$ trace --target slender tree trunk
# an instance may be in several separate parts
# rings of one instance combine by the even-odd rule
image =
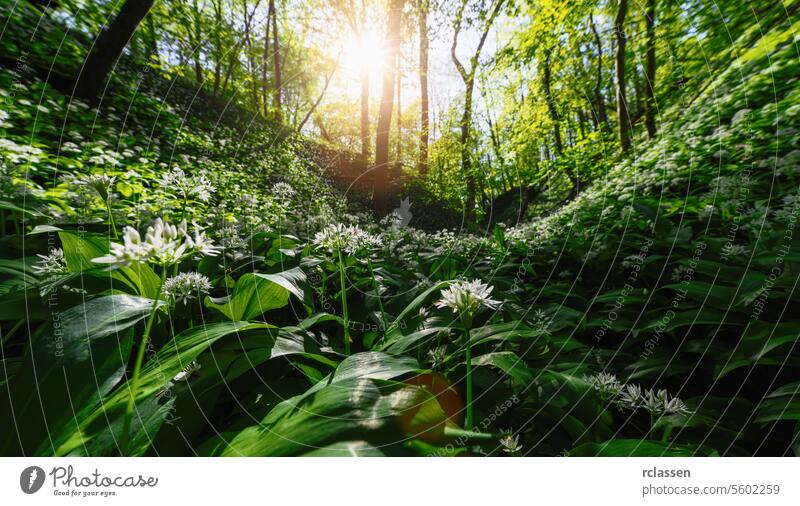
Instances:
[[[594,91],[596,106],[595,116],[598,124],[602,125],[603,130],[610,131],[610,127],[606,110],[605,101],[602,93],[603,75],[603,51],[602,42],[594,21],[593,15],[590,13],[589,18],[591,27],[597,47],[598,55],[597,59],[596,76]]]
[[[396,62],[396,88],[395,86],[396,94],[396,108],[397,112],[396,117],[396,124],[397,138],[395,143],[396,145],[396,153],[395,157],[396,163],[400,162],[402,155],[402,118],[401,95],[402,78],[401,73],[401,56],[399,50],[398,52]]]
[[[654,139],[657,131],[656,126],[656,111],[655,90],[656,68],[655,26],[656,4],[656,0],[647,0],[646,15],[646,32],[647,40],[646,63],[645,104],[645,123],[649,138]]]
[[[299,124],[297,128],[298,131],[301,131],[311,115],[314,114],[317,108],[321,102],[328,88],[330,82],[336,70],[336,67],[331,71],[326,78],[323,88],[320,94],[312,106]]]
[[[391,0],[390,5],[387,25],[382,92],[376,135],[375,162],[375,191],[373,197],[376,211],[381,216],[388,214],[388,198],[389,182],[388,178],[389,160],[389,137],[393,104],[395,79],[395,62],[399,52],[400,38],[400,28],[403,5],[403,0]]]
[[[618,124],[620,143],[623,151],[626,152],[631,148],[630,131],[630,114],[626,96],[625,55],[627,39],[624,30],[624,24],[628,6],[628,0],[619,0],[619,6],[615,22],[615,29],[617,45],[616,52],[615,68],[616,74],[616,93]]]
[[[113,20],[99,35],[83,65],[75,79],[74,95],[94,101],[105,84],[111,70],[135,32],[139,24],[149,11],[155,0],[126,0]]]
[[[427,173],[428,169],[429,116],[428,74],[429,44],[427,23],[428,7],[428,0],[418,0],[419,34],[419,72],[421,100],[420,109],[421,113],[420,122],[420,139],[418,169],[420,176],[424,177]]]
[[[361,109],[360,124],[361,146],[361,154],[367,163],[370,155],[370,136],[369,113],[370,79],[368,73],[364,72],[361,79]]]
[[[545,50],[545,56],[542,62],[543,66],[542,71],[543,78],[542,83],[549,114],[553,124],[554,142],[557,155],[561,155],[563,151],[563,145],[560,130],[560,118],[555,101],[551,91],[551,51],[549,48]]]
[[[462,172],[465,176],[467,180],[466,217],[469,223],[474,223],[476,196],[476,181],[471,169],[471,138],[472,108],[474,88],[474,72],[472,77],[466,82],[465,100],[465,104],[460,126],[461,133],[460,140],[462,148],[461,166]]]
[[[281,97],[282,89],[282,64],[277,21],[277,13],[275,7],[275,0],[269,0],[269,13],[271,11],[273,44],[274,72],[274,96],[273,100],[274,106],[278,120],[280,121],[282,117],[282,101]]]
[[[464,12],[468,1],[463,0],[456,14],[455,26],[453,40],[451,47],[451,59],[459,73],[465,85],[465,105],[460,127],[461,131],[461,160],[462,172],[467,181],[467,193],[465,207],[465,219],[470,226],[474,228],[475,220],[475,197],[476,186],[475,177],[471,169],[471,138],[472,104],[475,76],[478,70],[480,54],[492,25],[503,6],[505,0],[496,0],[492,9],[484,24],[482,33],[474,53],[470,59],[470,67],[468,71],[457,57],[458,40],[462,26]]]
[[[199,84],[203,82],[203,69],[201,61],[201,49],[203,37],[202,31],[201,14],[198,7],[197,0],[193,0],[192,5],[193,29],[192,28],[193,37],[192,50],[193,54],[195,75],[196,80]]]
[[[263,113],[265,117],[268,115],[268,94],[269,84],[267,80],[267,71],[270,54],[269,48],[270,44],[270,31],[272,10],[268,10],[268,16],[264,26],[264,47],[262,57],[261,79],[262,83],[262,91]]]

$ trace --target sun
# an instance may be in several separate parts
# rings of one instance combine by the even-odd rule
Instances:
[[[345,72],[354,79],[358,81],[365,75],[369,77],[371,81],[377,80],[382,76],[384,55],[383,46],[383,41],[375,32],[366,32],[360,35],[352,34],[346,38],[342,47],[341,62],[342,67]]]

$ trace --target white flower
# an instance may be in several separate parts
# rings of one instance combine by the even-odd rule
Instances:
[[[729,242],[724,245],[722,249],[721,256],[723,260],[727,260],[731,257],[736,257],[745,255],[747,253],[747,249],[743,245],[739,244],[734,244]]]
[[[595,375],[584,377],[584,380],[597,390],[601,398],[605,400],[611,399],[617,397],[622,391],[624,387],[615,375],[607,373],[600,373]]]
[[[272,188],[272,192],[277,198],[286,200],[295,195],[296,192],[292,186],[287,183],[283,182],[277,182]]]
[[[188,246],[183,242],[183,238],[186,237],[186,231],[187,225],[185,219],[181,224],[177,226],[164,222],[161,218],[157,218],[153,225],[147,228],[144,243],[148,249],[148,259],[156,263],[164,265],[171,265],[179,262],[183,257]]]
[[[33,271],[41,275],[49,275],[64,274],[68,272],[67,266],[63,250],[60,248],[52,248],[48,255],[36,255],[41,259],[36,264],[32,266]]]
[[[91,262],[102,264],[108,264],[108,269],[112,269],[127,266],[134,262],[145,261],[148,259],[148,249],[143,243],[140,235],[138,231],[131,227],[126,227],[123,232],[123,244],[111,243],[109,254],[101,257],[94,258]]]
[[[165,266],[176,264],[189,255],[196,253],[212,256],[216,255],[219,251],[200,229],[196,227],[193,238],[187,232],[187,225],[185,220],[177,226],[164,222],[161,218],[157,218],[153,224],[147,228],[144,239],[142,239],[138,231],[131,227],[126,227],[123,233],[123,244],[111,243],[109,255],[104,256],[93,259],[94,263],[108,264],[110,269],[127,266],[134,262],[149,262]]]
[[[519,435],[514,436],[510,433],[499,439],[499,440],[504,452],[513,455],[519,454],[523,447],[519,443]]]
[[[80,178],[77,182],[77,184],[86,186],[96,191],[104,201],[108,201],[109,191],[116,180],[116,177],[103,174],[90,174]]]
[[[162,291],[166,299],[173,301],[176,303],[183,302],[185,306],[190,301],[200,297],[202,295],[208,293],[211,287],[209,279],[205,276],[196,272],[189,272],[187,273],[181,273],[176,276],[168,278],[164,283]]]
[[[442,298],[436,303],[436,307],[441,308],[451,308],[453,312],[458,314],[469,322],[479,308],[484,307],[491,309],[495,309],[500,305],[499,301],[495,300],[490,297],[493,287],[483,283],[478,279],[471,281],[459,281],[454,283],[449,287],[441,292]]]
[[[213,243],[213,241],[206,236],[204,231],[194,222],[195,228],[193,236],[186,236],[187,249],[205,256],[217,256],[220,252],[220,248]]]
[[[642,394],[642,388],[638,385],[625,385],[621,392],[619,403],[622,406],[629,409],[635,409],[639,407]]]
[[[180,193],[182,198],[186,199],[193,198],[204,202],[208,201],[215,190],[214,187],[205,175],[188,176],[180,167],[175,167],[162,177],[161,184],[166,188],[174,187]]]
[[[365,232],[356,226],[346,225],[339,223],[334,225],[330,225],[316,234],[313,240],[313,244],[318,248],[327,250],[331,252],[343,251],[347,253],[351,253],[356,251],[362,247]]]
[[[435,369],[443,364],[447,357],[447,351],[445,346],[438,346],[428,351],[427,355],[431,363],[431,368]]]

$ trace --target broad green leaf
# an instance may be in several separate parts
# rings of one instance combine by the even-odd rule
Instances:
[[[276,274],[245,274],[237,280],[230,297],[226,299],[216,299],[206,298],[206,306],[216,309],[230,319],[236,321],[251,320],[270,310],[287,306],[291,293],[303,300],[303,290],[299,285],[305,280],[305,276],[298,267],[291,270]]]

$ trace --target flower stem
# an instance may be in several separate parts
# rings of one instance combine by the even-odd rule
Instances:
[[[112,230],[112,236],[115,240],[118,237],[114,219],[111,207],[110,201],[106,198],[106,204],[109,222]]]
[[[158,306],[160,294],[166,277],[166,266],[164,265],[161,270],[161,276],[158,291],[153,301],[148,319],[146,323],[144,333],[140,341],[136,359],[134,366],[128,402],[126,408],[124,418],[121,449],[125,455],[129,452],[130,431],[135,402],[138,391],[141,369],[151,330],[154,322],[155,316]]]
[[[466,346],[466,424],[465,428],[468,430],[473,430],[474,425],[473,414],[473,408],[472,404],[473,398],[473,394],[471,358],[471,346],[470,331],[468,326],[465,326]]]
[[[387,323],[386,318],[384,307],[382,301],[379,290],[379,286],[376,279],[371,261],[371,259],[367,258],[368,266],[372,280],[373,285],[376,295],[381,316],[382,331],[385,332]]]
[[[345,353],[348,357],[350,354],[350,343],[349,322],[347,300],[345,284],[346,282],[344,261],[341,249],[338,249],[339,268],[341,289],[341,299],[344,330],[344,341]]]

